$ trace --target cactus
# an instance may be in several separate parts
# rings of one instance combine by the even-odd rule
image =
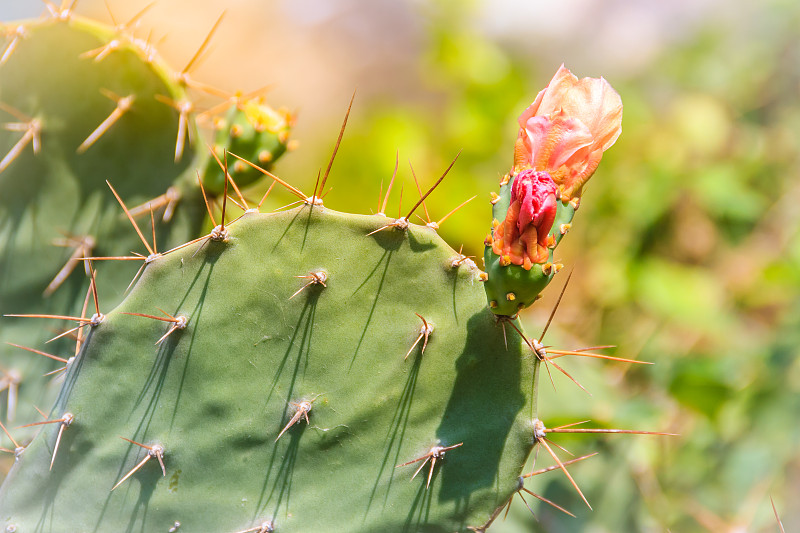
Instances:
[[[203,228],[205,209],[194,169],[203,169],[202,178],[213,198],[221,194],[220,171],[199,138],[195,116],[211,121],[215,113],[231,106],[227,119],[237,126],[218,131],[217,145],[231,145],[233,134],[243,130],[252,152],[268,165],[286,151],[291,120],[289,113],[273,111],[255,95],[228,97],[222,105],[197,115],[191,93],[208,88],[189,78],[190,65],[178,72],[166,65],[149,43],[132,35],[146,8],[126,23],[112,27],[76,16],[67,7],[42,20],[23,21],[3,27],[6,38],[0,49],[0,133],[0,207],[0,314],[42,313],[81,316],[90,266],[79,258],[93,256],[132,256],[129,262],[96,261],[98,290],[109,310],[123,298],[126,287],[158,242],[161,251],[198,236]],[[1,418],[8,422],[36,420],[32,405],[53,401],[45,373],[54,370],[57,364],[43,357],[33,357],[8,342],[31,348],[58,334],[22,321],[7,321],[0,331],[1,382],[7,384]],[[141,220],[144,232],[149,233],[152,222],[152,244],[143,249],[138,237],[128,231],[128,221],[120,213],[116,193]],[[69,338],[49,346],[56,355],[69,350]],[[149,219],[148,206],[152,205],[156,215]],[[106,186],[106,180],[113,184],[114,193]],[[246,141],[237,140],[237,149]]]
[[[221,232],[228,237],[206,238],[151,262],[125,301],[93,328],[79,357],[69,366],[60,398],[50,413],[56,423],[47,426],[22,455],[0,492],[0,524],[28,531],[47,513],[67,517],[72,530],[116,530],[131,525],[149,531],[165,530],[177,520],[188,531],[239,531],[270,519],[279,531],[351,531],[452,530],[484,524],[518,488],[519,473],[533,445],[530,412],[534,361],[517,341],[504,348],[503,329],[485,306],[478,268],[445,244],[432,228],[412,225],[369,233],[388,224],[384,216],[345,215],[314,204],[275,214],[248,213]],[[158,308],[185,319],[185,328],[129,313],[158,315]],[[123,475],[149,456],[163,461],[166,475],[154,459],[110,492]],[[416,480],[411,478],[428,453],[431,457]],[[153,344],[172,328],[173,332],[157,346]],[[76,499],[106,504],[80,505]],[[151,447],[146,450],[117,436]],[[398,467],[421,456],[422,461]]]
[[[199,151],[187,169],[203,168],[210,194],[222,195],[222,214],[210,233],[161,253],[149,245],[118,192],[111,188],[149,253],[134,286],[118,306],[105,295],[93,269],[85,309],[93,298],[95,315],[76,319],[87,331],[75,356],[63,359],[63,384],[46,420],[26,425],[40,431],[27,447],[11,437],[16,430],[0,427],[12,442],[15,464],[0,489],[0,526],[7,531],[188,531],[255,532],[486,531],[517,494],[529,494],[564,510],[525,487],[527,479],[558,467],[589,505],[566,467],[584,458],[561,462],[547,434],[571,432],[639,432],[548,427],[538,418],[537,387],[543,364],[563,371],[552,359],[568,354],[614,359],[598,354],[553,349],[525,335],[515,313],[532,302],[557,271],[551,253],[570,222],[583,184],[619,132],[609,104],[617,93],[600,93],[600,112],[561,116],[584,105],[563,86],[585,86],[563,68],[523,116],[514,167],[494,203],[496,223],[487,244],[487,273],[442,241],[433,223],[420,227],[408,221],[447,173],[401,218],[339,213],[324,206],[321,197],[333,158],[314,193],[307,195],[262,168],[286,149],[289,114],[266,111],[260,102],[234,96],[234,108],[219,126],[213,163]],[[300,206],[288,211],[262,214],[239,195],[244,214],[231,223],[226,218],[228,168],[243,185],[265,173],[299,197]],[[190,149],[179,142],[193,127],[181,92],[173,92],[166,103],[171,128],[156,141],[171,164]],[[89,155],[92,146],[51,162],[11,145],[6,172],[53,167],[80,177],[65,163]],[[557,466],[523,474],[525,462],[537,446],[545,449]],[[4,55],[8,67],[38,26],[16,32]],[[86,47],[101,64],[122,51],[106,35],[105,45]],[[147,197],[152,195],[133,172],[120,188]],[[68,14],[44,23],[60,30],[84,24]],[[40,143],[37,115],[27,108],[29,143]],[[553,160],[542,161],[543,140],[558,148]],[[35,186],[27,194],[52,202],[48,188]],[[173,180],[188,188],[192,182],[179,167]],[[22,221],[31,207],[29,201],[20,203]],[[177,79],[178,90],[188,82],[185,70]],[[95,142],[113,142],[105,131]],[[553,134],[560,119],[568,126]]]

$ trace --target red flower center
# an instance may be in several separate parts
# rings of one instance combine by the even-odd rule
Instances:
[[[556,194],[557,187],[549,172],[526,169],[515,176],[511,192],[511,202],[504,221],[495,228],[492,245],[495,253],[506,258],[511,263],[530,269],[533,263],[545,263],[549,255],[547,238],[555,219],[557,205]]]

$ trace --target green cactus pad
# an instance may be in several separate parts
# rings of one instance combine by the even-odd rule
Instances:
[[[226,150],[255,163],[268,171],[274,162],[287,150],[288,138],[293,119],[287,111],[275,111],[259,99],[255,98],[238,102],[229,110],[225,119],[218,119],[214,125],[217,132],[214,149],[218,158],[222,159]],[[230,162],[229,172],[239,187],[245,187],[263,178],[263,173],[234,159]],[[224,173],[212,157],[207,166],[203,178],[205,190],[218,196],[224,192]]]
[[[452,532],[485,525],[519,488],[520,473],[534,443],[531,426],[534,373],[539,364],[510,328],[506,348],[504,327],[486,307],[478,269],[455,252],[430,228],[412,225],[406,231],[390,228],[368,235],[388,222],[384,216],[345,215],[322,207],[303,207],[272,215],[248,213],[232,226],[227,242],[203,240],[151,262],[127,298],[97,327],[68,371],[51,419],[71,412],[75,419],[63,432],[52,470],[49,466],[61,424],[45,425],[14,466],[0,491],[0,526],[18,531],[166,531],[177,521],[181,532],[240,532],[272,520],[276,532]],[[149,452],[120,438],[164,447],[165,478],[155,457],[112,492],[111,488]],[[188,318],[188,325],[154,345],[172,324],[123,313],[159,314],[158,309]],[[422,462],[398,466],[424,456],[434,446],[456,446],[437,461],[427,490],[429,461],[412,481],[411,477]],[[312,402],[308,425],[302,416],[276,441],[302,401]],[[434,329],[426,340],[420,315]]]
[[[0,173],[0,314],[36,313],[79,316],[88,284],[82,262],[73,261],[74,269],[64,276],[57,290],[50,285],[73,254],[103,256],[149,255],[105,183],[109,180],[130,209],[170,192],[178,207],[154,203],[158,250],[162,251],[199,235],[206,214],[194,170],[208,168],[222,174],[205,149],[199,150],[189,140],[198,138],[192,101],[185,84],[159,57],[150,44],[135,38],[123,27],[113,27],[69,14],[61,17],[12,23],[0,43],[0,124]],[[52,403],[54,389],[43,375],[60,364],[7,345],[7,341],[39,349],[44,341],[56,335],[64,323],[46,327],[36,320],[6,319],[0,328],[0,379],[6,371],[18,381],[19,402],[0,392],[0,418],[12,426],[39,419],[32,406]],[[111,262],[95,261],[100,297],[107,312],[122,300],[126,288],[143,261]],[[269,149],[273,161],[285,151],[289,125],[265,121],[268,107],[261,106],[237,119],[241,128]],[[48,346],[46,350],[65,359],[73,354],[74,340],[67,338]],[[137,220],[150,241],[150,216],[143,210]],[[95,245],[78,252],[74,244],[85,238]],[[19,429],[20,440],[30,435]],[[261,120],[247,127],[249,118]],[[174,214],[161,220],[168,209]]]
[[[77,16],[15,23],[2,48],[4,61],[0,66],[0,124],[12,124],[11,130],[0,128],[0,159],[4,159],[0,178],[0,314],[23,313],[79,315],[88,283],[82,264],[78,264],[55,293],[43,298],[48,286],[75,251],[75,247],[53,245],[90,236],[96,245],[82,254],[125,255],[144,250],[105,183],[110,180],[130,207],[162,194],[187,168],[195,152],[187,145],[181,161],[174,161],[179,117],[176,110],[155,98],[181,99],[186,95],[160,60],[140,42],[127,38],[115,29]],[[18,412],[3,405],[0,417],[13,425],[40,419],[32,404],[42,404],[48,380],[41,375],[55,368],[57,363],[4,344],[9,341],[35,348],[58,332],[38,321],[6,319],[0,329],[0,357],[3,366],[20,376]],[[116,303],[141,262],[111,265],[94,263],[105,274],[100,279],[100,292],[105,302]],[[175,216],[168,232],[159,228],[160,246],[183,242],[197,232],[203,217],[201,210],[186,209]],[[67,358],[76,342],[67,339],[46,349]],[[140,223],[149,231],[149,220],[143,216]],[[119,106],[115,99],[127,99],[128,104]]]

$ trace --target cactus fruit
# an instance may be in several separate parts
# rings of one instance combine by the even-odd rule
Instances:
[[[519,118],[520,129],[515,148],[513,169],[501,181],[501,191],[492,198],[494,220],[491,233],[485,240],[485,261],[488,277],[486,285],[487,297],[493,312],[499,315],[513,316],[521,309],[531,305],[562,265],[554,262],[553,251],[569,228],[579,203],[582,187],[595,171],[604,151],[612,146],[621,132],[622,104],[619,96],[604,79],[586,78],[579,80],[562,65],[546,88],[539,93],[533,103]]]
[[[153,224],[151,245],[167,249],[200,235],[206,212],[194,169],[200,169],[213,197],[221,194],[220,171],[199,138],[192,93],[198,84],[189,78],[188,67],[177,73],[162,61],[151,44],[133,36],[134,25],[146,9],[124,24],[112,27],[74,15],[67,7],[47,19],[19,22],[4,27],[5,43],[0,46],[0,158],[0,288],[0,314],[43,313],[81,317],[89,270],[88,262],[79,258],[93,256],[132,256],[128,262],[96,261],[98,290],[109,309],[122,299],[125,289],[148,255],[158,252],[129,231],[127,219],[120,215],[116,194],[140,217],[145,234]],[[34,357],[8,342],[31,348],[58,334],[21,320],[6,320],[0,331],[1,382],[8,381],[0,417],[8,422],[36,420],[32,405],[47,402],[48,379],[41,376],[57,367],[45,357]],[[236,103],[228,114],[237,126],[218,133],[217,142],[225,146],[232,143],[233,132],[244,131],[236,147],[250,146],[266,167],[286,151],[291,123],[289,113],[273,111],[254,94],[227,99],[222,105],[201,114],[210,123],[215,112]],[[54,354],[70,353],[69,338],[49,346]],[[148,206],[152,205],[156,215],[149,220]],[[112,182],[116,193],[110,192],[105,180]]]

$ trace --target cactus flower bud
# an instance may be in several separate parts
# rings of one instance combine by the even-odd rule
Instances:
[[[562,199],[566,200],[580,196],[582,187],[595,171],[605,150],[612,146],[621,133],[622,105],[621,98],[604,78],[578,78],[562,65],[546,88],[539,93],[534,101],[519,118],[520,130],[515,147],[513,175],[526,169],[548,172],[560,190]]]
[[[529,270],[533,263],[545,263],[548,259],[547,237],[555,219],[557,206],[556,193],[556,184],[548,172],[527,169],[516,175],[511,192],[511,202],[504,222],[495,228],[492,246],[495,254],[509,257],[512,264],[520,265]]]

